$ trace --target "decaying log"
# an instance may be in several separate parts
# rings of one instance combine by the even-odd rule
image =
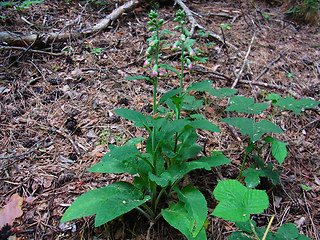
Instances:
[[[114,10],[107,17],[103,19],[92,27],[82,30],[69,32],[65,33],[57,32],[53,33],[35,34],[26,34],[26,35],[19,33],[14,33],[7,31],[0,32],[0,44],[10,46],[20,46],[25,47],[31,44],[38,47],[43,47],[48,45],[52,43],[60,42],[64,42],[71,38],[72,39],[79,38],[83,38],[96,33],[108,27],[110,23],[119,17],[125,12],[130,11],[144,0],[131,0]]]

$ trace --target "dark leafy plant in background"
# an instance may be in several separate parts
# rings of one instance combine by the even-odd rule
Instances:
[[[304,0],[303,2],[296,6],[285,12],[286,15],[290,17],[294,20],[300,22],[311,24],[318,24],[319,20],[320,0]]]
[[[174,21],[178,23],[175,29],[180,32],[179,40],[171,45],[172,50],[181,50],[180,72],[170,65],[160,63],[160,50],[166,40],[163,36],[171,32],[167,30],[160,31],[164,21],[158,18],[158,14],[154,11],[150,11],[148,24],[151,36],[148,40],[149,45],[146,51],[144,67],[151,69],[151,77],[143,76],[133,76],[125,80],[145,80],[151,82],[153,86],[153,116],[143,114],[134,110],[121,108],[114,111],[122,117],[134,122],[136,127],[144,128],[148,134],[147,138],[132,138],[122,146],[109,145],[110,152],[104,155],[101,161],[87,170],[102,173],[128,173],[134,176],[133,183],[123,182],[117,182],[105,187],[88,191],[75,200],[67,210],[61,220],[63,222],[86,216],[95,215],[95,226],[100,226],[134,209],[142,213],[150,222],[150,228],[161,216],[172,226],[184,234],[187,239],[206,239],[205,227],[208,212],[206,199],[200,191],[193,186],[181,186],[180,182],[186,174],[195,169],[204,169],[209,170],[214,167],[232,162],[220,152],[212,151],[211,156],[201,157],[202,146],[197,143],[199,129],[214,132],[220,132],[219,128],[200,114],[193,114],[183,118],[181,111],[197,111],[204,102],[190,95],[191,91],[207,92],[212,96],[219,98],[224,97],[231,97],[231,104],[225,111],[235,111],[252,115],[261,113],[268,107],[270,103],[254,103],[253,99],[240,96],[233,96],[237,90],[227,88],[217,89],[212,88],[210,81],[197,82],[192,84],[185,89],[183,82],[186,68],[192,70],[194,62],[207,60],[198,56],[193,48],[196,41],[190,38],[190,34],[185,25],[185,13],[179,10]],[[236,117],[223,119],[222,121],[239,128],[240,132],[250,138],[239,176],[238,180],[245,176],[246,187],[236,180],[227,180],[219,182],[213,193],[219,203],[212,214],[229,221],[244,222],[254,225],[249,215],[263,212],[269,205],[268,197],[265,191],[253,189],[259,182],[259,177],[266,176],[276,185],[279,180],[279,174],[273,171],[272,165],[265,165],[260,156],[261,148],[271,143],[271,153],[281,166],[286,154],[286,144],[270,136],[262,138],[265,133],[282,133],[281,129],[271,122],[264,120],[257,122],[253,119]],[[179,80],[179,88],[166,92],[160,97],[157,92],[159,79],[167,74],[166,71],[171,71],[177,75]],[[302,102],[287,102],[279,99],[270,99],[273,105],[290,110],[298,108],[303,108],[311,107],[318,103],[308,99],[306,104]],[[256,164],[252,167],[244,170],[247,155],[256,152],[253,156]],[[249,232],[240,228],[248,237],[252,232],[258,240],[260,230],[254,228]],[[136,148],[141,142],[144,147],[141,149]]]

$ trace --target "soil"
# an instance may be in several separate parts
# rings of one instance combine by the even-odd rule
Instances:
[[[134,211],[100,228],[94,228],[94,217],[88,217],[61,224],[60,219],[68,206],[82,193],[118,181],[132,181],[132,176],[125,174],[101,174],[88,172],[87,168],[97,163],[108,150],[108,144],[121,145],[134,136],[145,136],[144,132],[134,127],[132,123],[116,116],[113,110],[121,107],[130,108],[150,115],[153,86],[141,80],[123,81],[126,77],[136,75],[150,76],[150,70],[142,68],[149,33],[147,24],[149,11],[155,7],[161,18],[165,20],[164,28],[174,31],[174,15],[179,8],[168,1],[157,6],[156,0],[144,4],[114,20],[108,29],[85,39],[70,39],[66,43],[53,44],[41,51],[64,53],[60,56],[10,49],[0,50],[1,67],[0,74],[0,206],[4,206],[13,194],[17,193],[25,200],[22,207],[23,215],[15,220],[9,233],[17,239],[146,239],[149,223]],[[235,47],[224,44],[209,36],[200,36],[196,30],[197,47],[203,56],[208,58],[207,62],[195,64],[195,70],[186,73],[186,85],[206,79],[212,80],[215,88],[231,87],[239,73],[238,94],[254,98],[259,102],[270,93],[276,93],[281,96],[308,97],[320,100],[320,44],[319,25],[306,25],[293,22],[285,18],[284,12],[288,6],[272,4],[268,1],[188,1],[184,3],[193,11],[196,21],[206,29],[215,33]],[[267,226],[270,215],[276,215],[270,231],[276,231],[283,223],[294,222],[299,231],[312,239],[319,239],[320,217],[320,156],[320,131],[319,110],[306,110],[296,117],[291,111],[273,115],[271,107],[261,118],[271,116],[272,121],[285,130],[285,134],[275,136],[288,144],[288,156],[281,166],[265,153],[265,157],[281,172],[282,185],[274,186],[267,181],[260,183],[259,188],[267,190],[271,205],[265,213],[253,216],[259,226]],[[63,32],[85,28],[97,22],[126,1],[44,1],[24,9],[1,8],[0,30],[26,33]],[[240,141],[220,119],[226,116],[224,109],[227,104],[226,100],[216,101],[198,111],[223,130],[218,134],[199,130],[199,144],[205,147],[204,151],[219,150],[232,160],[230,164],[208,171],[200,170],[190,173],[185,180],[191,182],[206,196],[210,214],[216,205],[212,192],[219,179],[234,179],[238,175],[248,138],[240,136]],[[233,223],[208,215],[209,223],[207,230],[208,239],[226,239],[236,228]],[[150,230],[151,239],[185,239],[180,233],[161,220]],[[178,80],[171,74],[159,81],[159,93],[178,87]],[[178,58],[164,48],[162,61],[173,66],[179,66]],[[172,44],[177,36],[168,36],[168,42]],[[301,184],[310,187],[310,191],[302,191]],[[228,24],[231,29],[223,28],[218,28],[223,24]],[[2,240],[8,232],[4,229],[1,234]],[[243,63],[248,52],[247,63]]]

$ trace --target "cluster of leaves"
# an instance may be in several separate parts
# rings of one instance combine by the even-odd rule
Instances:
[[[286,12],[286,14],[296,21],[312,24],[317,24],[319,21],[320,0],[305,0],[300,4],[292,8]]]
[[[38,4],[43,2],[44,1],[40,1],[36,0],[37,1],[31,1],[15,2],[0,2],[0,7],[12,7],[16,10],[20,11],[25,9],[29,7],[34,4]]]
[[[183,84],[185,66],[192,70],[194,61],[206,61],[197,56],[192,48],[196,41],[190,38],[190,34],[185,27],[184,12],[178,11],[174,20],[178,25],[175,29],[180,32],[180,39],[171,45],[172,50],[181,50],[180,65],[180,72],[171,66],[159,63],[161,45],[166,41],[161,37],[170,31],[159,31],[164,21],[158,18],[157,12],[151,11],[149,15],[149,30],[152,35],[148,40],[149,46],[146,51],[146,60],[143,66],[151,70],[151,77],[141,76],[130,77],[125,80],[142,79],[150,82],[154,85],[153,102],[153,116],[145,115],[134,110],[121,108],[114,110],[116,114],[135,123],[135,127],[145,128],[148,133],[147,139],[142,137],[129,140],[122,146],[109,145],[110,152],[103,156],[101,161],[87,170],[102,173],[128,173],[134,176],[133,184],[126,182],[117,182],[105,187],[89,191],[77,198],[67,210],[61,220],[63,222],[86,216],[95,215],[95,226],[99,226],[134,209],[138,210],[149,219],[151,223],[162,217],[172,226],[179,230],[189,239],[206,239],[205,227],[208,212],[206,200],[200,191],[193,186],[182,187],[180,182],[186,174],[195,169],[204,169],[209,170],[214,167],[232,162],[220,152],[213,151],[211,156],[199,157],[203,147],[197,144],[198,136],[197,129],[215,132],[221,132],[219,128],[200,114],[192,114],[188,117],[182,118],[181,111],[196,111],[203,105],[203,101],[194,98],[189,92],[193,91],[206,92],[212,96],[218,98],[231,97],[230,105],[225,110],[248,114],[252,116],[260,114],[269,107],[270,103],[280,109],[291,110],[298,114],[305,108],[312,108],[320,103],[309,99],[297,101],[289,97],[281,98],[276,95],[270,95],[267,103],[255,103],[253,99],[235,95],[237,90],[227,88],[215,89],[211,87],[211,82],[207,80],[191,84],[185,91]],[[246,187],[236,180],[230,180],[220,181],[213,192],[214,196],[219,203],[212,214],[230,221],[253,224],[250,219],[250,215],[263,212],[269,205],[268,197],[265,191],[252,189],[259,184],[260,177],[267,177],[275,184],[279,183],[279,173],[274,171],[271,163],[266,166],[260,157],[262,148],[271,143],[271,153],[281,166],[287,154],[286,144],[270,136],[262,137],[267,133],[283,133],[281,129],[272,122],[265,120],[257,122],[252,118],[235,117],[222,119],[222,121],[238,128],[240,132],[250,138],[238,180],[245,176]],[[163,94],[157,103],[157,87],[159,78],[167,74],[161,70],[173,71],[180,79],[180,87]],[[244,233],[234,233],[230,239],[247,239],[239,237],[253,233],[256,238],[260,240],[259,229],[248,230],[240,228]],[[251,154],[255,162],[251,167],[243,171],[245,160]],[[145,147],[139,150],[136,145]]]

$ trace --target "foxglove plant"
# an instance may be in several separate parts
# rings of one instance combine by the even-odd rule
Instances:
[[[143,66],[151,71],[151,77],[141,76],[131,76],[125,80],[147,80],[153,84],[153,116],[145,115],[134,110],[121,108],[114,110],[116,114],[135,123],[135,127],[144,128],[149,136],[131,139],[120,147],[109,145],[109,152],[102,157],[101,161],[87,170],[91,172],[108,173],[128,173],[134,176],[133,183],[123,182],[117,182],[104,187],[88,191],[76,199],[66,211],[61,220],[63,222],[86,216],[95,215],[95,226],[100,226],[134,209],[150,220],[150,228],[161,216],[172,226],[184,234],[187,239],[206,240],[205,224],[208,212],[206,200],[201,192],[193,186],[182,187],[180,182],[186,174],[195,169],[211,170],[211,168],[232,162],[220,152],[212,151],[212,155],[207,157],[201,157],[202,146],[196,143],[198,139],[197,128],[213,132],[221,132],[218,127],[199,114],[191,114],[190,117],[182,118],[181,110],[189,110],[196,111],[204,103],[187,94],[191,91],[206,91],[211,95],[217,97],[232,97],[237,90],[227,88],[215,89],[211,87],[211,82],[207,80],[194,83],[184,90],[183,81],[185,73],[185,65],[192,70],[194,61],[206,61],[198,56],[192,47],[196,41],[190,38],[190,32],[186,29],[184,19],[185,13],[179,9],[174,20],[179,24],[175,29],[181,32],[180,39],[171,46],[172,51],[180,49],[181,53],[180,61],[181,67],[181,72],[169,65],[160,63],[160,53],[161,45],[164,41],[161,37],[169,31],[160,31],[163,24],[163,19],[158,20],[158,14],[154,11],[150,11],[148,24],[151,36],[148,40],[149,44],[145,54],[146,59]],[[265,191],[252,189],[251,182],[246,181],[247,187],[235,180],[227,180],[219,182],[213,193],[219,203],[212,214],[230,221],[241,222],[248,222],[253,226],[249,215],[263,212],[269,205],[268,197]],[[258,122],[245,118],[229,118],[222,121],[239,128],[242,134],[248,134],[250,139],[239,177],[246,176],[246,180],[266,175],[270,169],[257,157],[257,164],[262,172],[255,175],[255,168],[243,171],[244,162],[248,154],[257,149],[255,142],[261,139],[265,132],[279,133],[283,131],[272,123],[265,120]],[[269,104],[260,104],[240,96],[234,96],[231,100],[231,104],[226,110],[257,114],[267,108]],[[164,93],[157,103],[158,78],[166,75],[161,68],[174,72],[179,77],[179,88]],[[265,137],[264,142],[272,144],[271,150],[273,155],[281,164],[286,154],[285,144],[271,137]],[[292,100],[272,99],[274,104],[284,108],[299,110],[292,107]],[[320,103],[307,101],[308,105],[302,105],[306,102],[300,100],[297,105],[310,107]],[[261,233],[253,227],[251,232],[254,239],[259,239]],[[142,143],[143,149],[139,150],[136,145]],[[231,239],[240,239],[238,233]]]

